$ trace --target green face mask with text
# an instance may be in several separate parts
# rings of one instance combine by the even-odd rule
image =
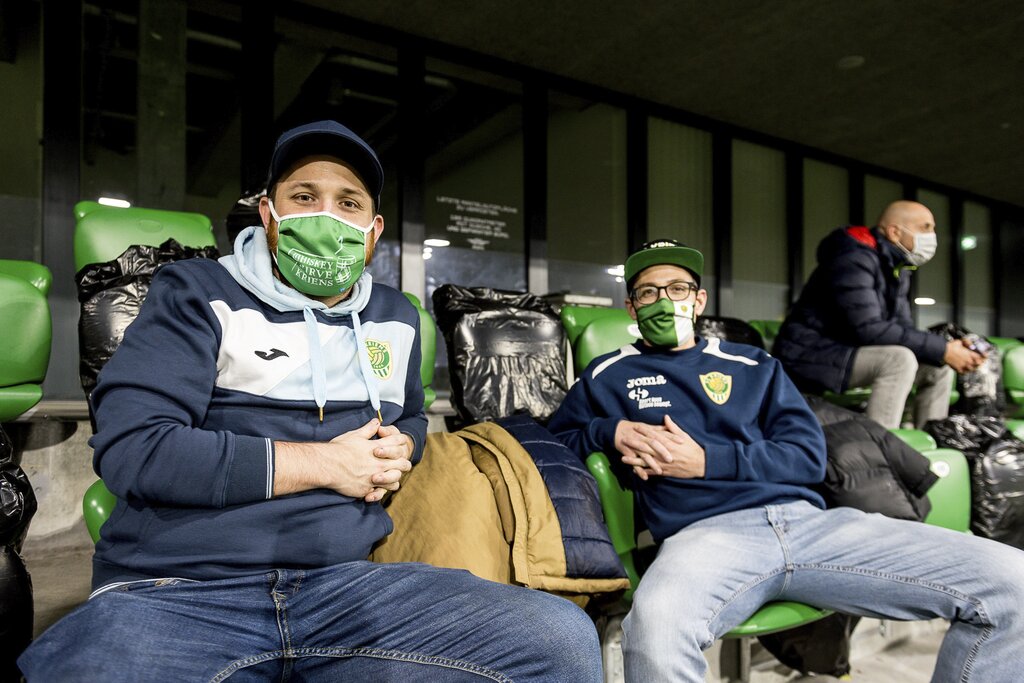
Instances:
[[[673,348],[683,345],[694,337],[694,306],[692,302],[684,301],[672,301],[666,298],[662,298],[655,302],[636,309],[638,327],[643,338],[654,347]]]
[[[373,229],[373,223],[364,228],[353,225],[328,212],[294,214],[278,217],[271,201],[270,210],[278,225],[278,240],[275,258],[277,266],[285,280],[299,291],[307,295],[325,297],[335,296],[349,289],[364,271],[367,234]]]

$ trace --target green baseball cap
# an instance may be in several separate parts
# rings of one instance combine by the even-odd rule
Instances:
[[[627,286],[631,285],[636,275],[646,268],[657,265],[673,265],[681,267],[692,273],[699,286],[702,273],[704,260],[702,253],[695,249],[688,247],[673,239],[662,239],[647,242],[627,258],[624,268],[624,275]]]

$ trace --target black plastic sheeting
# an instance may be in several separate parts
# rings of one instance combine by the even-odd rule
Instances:
[[[945,323],[929,327],[930,332],[940,334],[948,340],[957,339],[967,339],[977,351],[987,354],[985,362],[975,371],[958,375],[956,382],[960,397],[949,412],[957,414],[978,415],[998,417],[1002,415],[1005,408],[1004,390],[1002,380],[1002,356],[999,350],[985,338],[953,323]]]
[[[0,425],[0,545],[14,547],[19,550],[27,532],[29,523],[37,508],[36,500],[32,486],[24,472],[14,459],[13,443]]]
[[[263,189],[252,193],[245,193],[235,202],[225,219],[225,226],[228,238],[228,243],[233,247],[237,235],[246,228],[255,225],[262,225],[262,220],[259,211],[259,201],[267,193]]]
[[[18,681],[20,677],[15,661],[32,639],[34,612],[31,581],[19,552],[37,505],[33,489],[21,467],[14,460],[12,443],[0,425],[0,681]]]
[[[940,446],[961,450],[969,460],[971,469],[972,504],[971,529],[976,535],[996,540],[1024,549],[1024,442],[1008,432],[1002,419],[989,416],[954,415],[946,419],[930,421],[925,427]]]
[[[462,424],[494,420],[525,412],[544,424],[559,406],[567,391],[566,372],[566,338],[560,319],[548,303],[538,296],[527,293],[445,284],[432,293],[435,315],[447,345],[453,405]]]
[[[174,261],[195,257],[216,258],[220,255],[216,247],[196,248],[183,246],[173,239],[169,239],[158,247],[137,245],[130,247],[116,259],[107,262],[86,265],[75,275],[81,311],[79,325],[80,377],[85,394],[89,395],[95,386],[98,374],[120,344],[126,327],[135,319],[148,292],[154,274],[159,267]]]
[[[697,319],[695,326],[696,335],[706,338],[717,338],[733,342],[747,344],[764,349],[763,341],[759,332],[747,322],[736,318],[713,316],[702,316]]]

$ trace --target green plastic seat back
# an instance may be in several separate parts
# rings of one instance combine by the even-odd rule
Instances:
[[[42,398],[41,384],[46,374],[51,351],[52,327],[49,306],[44,292],[48,290],[52,277],[46,266],[26,261],[1,260],[0,265],[0,329],[5,330],[4,347],[0,352],[0,421],[12,420],[31,408]]]
[[[1006,428],[1018,439],[1024,440],[1024,419],[1006,419]]]
[[[568,342],[571,346],[575,346],[577,339],[582,332],[593,320],[609,315],[609,311],[622,309],[612,309],[605,307],[579,306],[568,305],[561,308],[560,317],[566,332]]]
[[[403,292],[417,309],[420,319],[421,353],[421,366],[420,371],[424,392],[424,409],[428,409],[436,397],[436,392],[431,386],[433,380],[436,355],[436,327],[433,319],[414,294]]]
[[[1015,347],[1024,345],[1024,343],[1019,339],[1011,337],[999,337],[994,336],[987,339],[999,350],[1002,358],[1005,358],[1008,351]]]
[[[970,474],[966,459],[960,451],[946,448],[940,449],[931,435],[921,430],[911,429],[895,429],[891,432],[916,450],[920,452],[931,461],[931,471],[940,478],[929,490],[927,495],[932,507],[924,522],[958,531],[969,531],[971,507]]]
[[[0,259],[0,273],[19,278],[28,282],[41,292],[44,296],[48,296],[52,281],[52,272],[45,266],[35,262],[22,260]]]
[[[577,375],[581,374],[593,359],[603,354],[633,343],[641,337],[635,322],[631,319],[626,311],[621,309],[594,309],[603,311],[602,315],[594,316],[576,337],[575,343],[572,344],[574,367]]]
[[[775,320],[749,320],[749,324],[756,329],[761,336],[765,350],[770,353],[775,339],[777,336],[783,321]]]
[[[215,241],[210,220],[202,214],[135,207],[125,208],[109,207],[88,200],[75,204],[76,225],[74,237],[74,255],[76,271],[91,263],[100,263],[115,259],[129,247],[135,245],[158,246],[168,239],[173,238],[183,246],[198,247],[215,246]]]
[[[931,462],[930,470],[940,478],[929,490],[927,496],[933,508],[925,519],[926,523],[951,529],[957,531],[965,532],[970,529],[971,497],[970,472],[965,456],[958,450],[943,448],[922,451]]]
[[[937,449],[937,445],[933,437],[925,431],[916,429],[892,429],[891,432],[909,446],[920,452]]]
[[[1003,360],[1003,382],[1008,398],[1018,406],[1024,405],[1024,344],[1008,349]]]

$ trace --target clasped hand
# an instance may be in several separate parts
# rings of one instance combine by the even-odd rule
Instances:
[[[325,450],[324,467],[331,483],[326,487],[352,497],[361,497],[367,502],[379,502],[387,491],[398,491],[402,475],[411,470],[412,440],[392,425],[384,426],[375,417],[362,427],[333,438]]]
[[[959,374],[975,371],[985,362],[987,355],[977,352],[970,348],[971,342],[965,339],[955,339],[947,342],[943,361]]]
[[[639,478],[646,481],[651,475],[684,478],[703,478],[705,471],[705,450],[666,415],[661,425],[654,425],[623,420],[618,423],[615,434],[615,447],[622,457],[622,462],[631,467]]]

